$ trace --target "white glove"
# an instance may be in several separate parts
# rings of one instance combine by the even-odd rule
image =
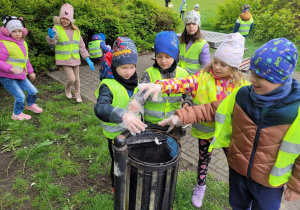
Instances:
[[[140,133],[141,131],[145,131],[145,128],[148,126],[142,122],[139,117],[131,113],[127,112],[123,115],[122,120],[123,122],[119,125],[121,126],[128,129],[131,133],[133,135],[137,134],[135,133]]]
[[[127,106],[127,110],[132,113],[137,114],[139,113],[143,113],[143,108],[140,104],[136,99],[131,99]]]
[[[161,84],[147,83],[140,83],[138,88],[140,92],[146,91],[144,95],[145,100],[146,99],[152,94],[152,101],[162,102],[160,101],[164,100],[162,98],[162,93],[161,88],[162,90],[162,86]]]
[[[179,115],[171,115],[171,116],[157,123],[161,126],[170,125],[169,129],[166,131],[169,132],[176,126],[182,126],[180,122],[180,120],[178,116]]]

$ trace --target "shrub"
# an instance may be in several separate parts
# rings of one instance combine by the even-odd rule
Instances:
[[[241,12],[241,9],[244,4],[250,4],[250,13],[252,14],[254,21],[254,28],[251,33],[254,39],[262,41],[267,41],[271,39],[281,37],[285,37],[289,39],[295,43],[300,43],[300,16],[299,12],[300,8],[300,2],[296,0],[265,0],[243,1],[233,0],[231,1],[227,0],[222,4],[220,5],[217,13],[217,17],[214,23],[217,28],[224,31],[228,32],[232,32],[234,27],[235,22],[237,18]]]
[[[149,50],[153,46],[155,37],[157,33],[163,30],[175,30],[181,22],[177,14],[166,8],[159,5],[153,0],[71,0],[67,1],[74,7],[74,14],[75,24],[80,29],[82,37],[87,46],[93,34],[103,32],[106,36],[106,43],[112,45],[114,40],[119,36],[125,36],[129,37],[135,41],[138,51],[143,50]],[[23,16],[27,28],[29,32],[26,38],[29,48],[29,58],[36,72],[46,71],[50,68],[54,68],[54,51],[49,48],[46,41],[47,29],[53,27],[53,17],[59,15],[60,9],[66,0],[54,0],[50,1],[44,0],[25,0],[21,1],[9,0],[1,0],[5,2],[0,8],[0,12],[1,16],[6,15]]]

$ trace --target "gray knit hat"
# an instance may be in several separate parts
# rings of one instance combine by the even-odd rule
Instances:
[[[114,42],[113,47],[113,52],[112,65],[116,68],[121,65],[128,64],[137,64],[138,55],[137,53],[137,49],[135,44],[134,41],[127,37],[118,37],[116,41]]]
[[[200,21],[201,16],[194,10],[193,10],[189,12],[188,12],[185,19],[185,25],[189,24],[190,23],[194,23],[198,25],[200,29],[201,25],[201,19]]]
[[[245,39],[241,34],[237,32],[238,33],[232,33],[228,35],[225,39],[220,45],[215,52],[214,57],[220,60],[230,66],[233,67],[239,68],[243,58],[244,52],[244,47]]]

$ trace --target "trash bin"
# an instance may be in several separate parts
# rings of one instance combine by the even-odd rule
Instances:
[[[129,131],[125,131],[114,139],[114,181],[115,185],[114,200],[114,210],[129,210],[133,209],[138,210],[167,210],[172,209],[173,205],[181,148],[177,138],[163,131],[157,130],[147,129],[143,133],[132,136]]]

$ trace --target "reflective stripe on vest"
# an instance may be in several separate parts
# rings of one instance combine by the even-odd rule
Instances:
[[[217,100],[216,96],[217,90],[215,83],[215,79],[214,78],[210,73],[202,71],[200,74],[198,84],[198,88],[196,97],[193,100],[193,105],[197,105],[209,103]],[[202,122],[204,123],[196,123],[192,124],[192,129],[191,134],[195,137],[205,139],[209,139],[213,137],[215,129],[215,123],[213,122],[206,122],[208,123]]]
[[[9,54],[9,56],[6,61],[7,63],[11,64],[14,68],[18,68],[22,70],[25,68],[26,73],[27,75],[27,66],[26,66],[28,59],[28,46],[26,42],[24,40],[24,44],[26,51],[26,58],[25,56],[20,48],[15,42],[11,41],[2,40],[1,42],[5,45]]]
[[[240,26],[238,32],[242,35],[247,35],[249,34],[252,22],[252,20],[253,20],[251,16],[250,20],[246,21],[243,21],[240,17],[238,18],[240,22]]]
[[[130,99],[126,90],[123,85],[122,85],[114,79],[104,79],[99,86],[95,93],[96,98],[98,98],[101,85],[104,84],[108,86],[113,95],[113,100],[111,104],[114,107],[119,107],[125,109],[128,103],[129,99]],[[103,133],[107,138],[112,139],[113,139],[123,131],[126,129],[124,128],[119,125],[114,123],[110,123],[101,121],[103,129]],[[138,87],[136,87],[133,94],[134,94],[138,91]]]
[[[71,54],[74,58],[79,59],[80,59],[79,49],[80,37],[80,33],[76,30],[74,30],[73,38],[72,39],[72,44],[70,41],[65,31],[62,26],[58,25],[53,26],[55,27],[59,35],[59,39],[56,44],[55,47],[55,59],[58,60],[68,60],[71,58]]]
[[[144,107],[145,116],[144,114],[145,121],[147,121],[156,124],[163,119],[175,114],[175,110],[179,109],[181,106],[181,102],[182,94],[175,94],[173,93],[169,95],[165,93],[163,95],[163,101],[158,103],[159,102],[154,102],[151,97],[148,97]],[[151,67],[146,70],[148,73],[150,77],[151,82],[154,83],[158,80],[159,80],[163,79],[158,69],[153,67]],[[188,72],[182,68],[177,66],[175,78],[181,78],[186,77],[188,76]]]
[[[187,3],[183,4],[182,5],[181,11],[186,11],[187,5]]]
[[[90,42],[89,42],[88,46],[89,50],[90,58],[98,58],[102,56],[102,51],[100,47],[101,40],[94,40]]]
[[[280,147],[279,150],[275,165],[273,166],[269,179],[269,183],[273,186],[277,186],[281,185],[285,183],[290,179],[295,162],[298,157],[299,157],[300,153],[300,144],[299,140],[300,132],[299,128],[300,124],[300,107],[298,110],[298,115],[294,122],[292,124],[284,137]]]
[[[194,43],[192,45],[186,53],[186,44],[184,43],[179,45],[179,51],[180,49],[179,55],[179,59],[178,66],[179,66],[187,70],[190,75],[192,75],[196,73],[200,70],[201,66],[200,59],[199,61],[199,56],[201,52],[203,47],[206,42],[205,40],[201,39],[201,40]]]

